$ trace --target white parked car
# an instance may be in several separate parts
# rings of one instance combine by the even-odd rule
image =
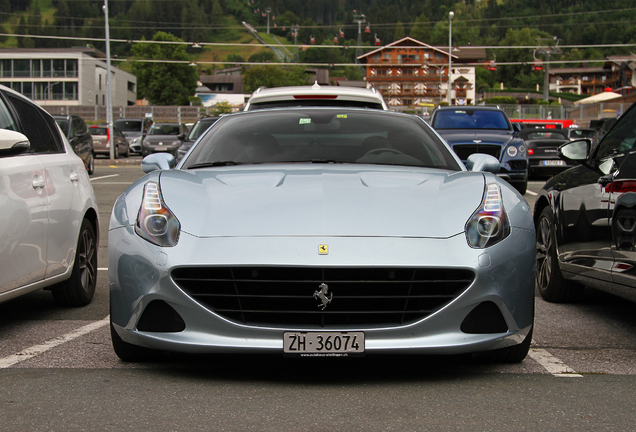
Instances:
[[[244,111],[271,108],[302,106],[333,106],[367,108],[389,110],[381,94],[374,88],[361,88],[341,86],[321,86],[316,83],[311,86],[297,86],[270,88],[262,87],[256,90],[245,105]]]
[[[50,289],[59,305],[80,306],[90,303],[96,287],[99,220],[96,201],[89,177],[82,160],[73,151],[67,139],[49,114],[31,101],[13,90],[0,85],[0,209],[0,303],[41,288]]]

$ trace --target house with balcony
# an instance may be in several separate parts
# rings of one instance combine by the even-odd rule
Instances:
[[[485,48],[475,47],[461,47],[453,48],[451,54],[451,66],[449,74],[449,57],[448,48],[431,46],[408,36],[358,57],[359,62],[366,66],[366,80],[368,88],[373,86],[381,92],[388,105],[394,107],[417,106],[448,101],[449,90],[452,105],[474,105],[476,93],[476,84],[475,63],[483,62],[486,58]]]
[[[565,93],[572,93],[582,95],[591,96],[602,92],[609,88],[614,92],[623,93],[633,89],[636,85],[636,75],[634,71],[636,68],[636,54],[629,54],[631,55],[613,56],[607,57],[602,66],[587,67],[550,68],[550,91]]]
[[[106,105],[107,85],[106,81],[107,71],[106,54],[90,46],[77,48],[33,49],[0,49],[0,83],[21,93],[43,106]],[[135,76],[112,65],[111,66],[112,106],[136,105],[136,97],[137,80]]]

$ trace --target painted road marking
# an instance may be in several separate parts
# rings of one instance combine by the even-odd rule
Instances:
[[[535,348],[531,348],[528,355],[535,360],[551,374],[557,377],[582,377],[582,375],[574,373],[575,371],[544,349]]]
[[[113,175],[109,175],[98,177],[90,178],[90,181],[100,180],[102,179],[116,177],[120,175],[118,174],[111,174]]]
[[[108,316],[102,320],[91,323],[68,333],[45,342],[41,344],[30,347],[20,352],[0,359],[0,369],[8,368],[16,364],[34,357],[58,346],[103,327],[109,323],[110,317]]]

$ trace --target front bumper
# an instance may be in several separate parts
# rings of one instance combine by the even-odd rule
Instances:
[[[496,245],[484,250],[469,248],[463,233],[447,239],[383,238],[301,238],[289,237],[267,238],[197,238],[182,232],[178,244],[171,248],[159,248],[139,238],[130,226],[109,231],[109,272],[111,303],[111,323],[121,338],[129,343],[161,350],[198,353],[233,352],[283,352],[283,332],[288,331],[365,331],[367,354],[389,352],[441,354],[457,354],[492,350],[521,343],[532,327],[534,311],[535,236],[531,230],[513,229],[509,237]],[[453,268],[474,271],[475,279],[465,291],[441,309],[421,320],[410,324],[329,328],[288,325],[280,326],[244,324],[223,318],[190,297],[176,285],[171,276],[171,269],[183,266],[230,266],[291,267],[362,267]],[[172,307],[185,322],[185,330],[173,332],[140,331],[137,327],[147,305],[154,300],[162,300]],[[469,313],[483,302],[492,302],[498,307],[509,330],[500,333],[468,334],[459,329]],[[329,244],[329,255],[318,255],[318,244]],[[334,298],[338,295],[338,287],[333,285]]]

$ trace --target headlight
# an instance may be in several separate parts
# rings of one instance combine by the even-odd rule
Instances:
[[[180,229],[180,224],[178,220],[165,204],[163,200],[159,186],[156,182],[148,182],[145,186],[140,210],[136,221],[135,231],[139,236],[153,244],[160,246],[175,246],[178,240]]]
[[[470,218],[465,227],[467,239],[470,246],[474,248],[485,248],[495,244],[507,237],[510,233],[510,228],[506,213],[503,204],[500,187],[496,184],[486,184],[484,197],[481,205]]]
[[[137,137],[133,139],[130,143],[130,145],[136,144],[140,142],[141,137]]]
[[[149,145],[150,144],[148,139],[144,139],[142,143],[145,145]]]
[[[518,152],[518,151],[517,147],[513,146],[509,146],[507,149],[507,153],[510,157],[514,157],[517,156]]]
[[[178,140],[176,141],[174,141],[170,144],[173,145],[179,145],[182,143]]]

